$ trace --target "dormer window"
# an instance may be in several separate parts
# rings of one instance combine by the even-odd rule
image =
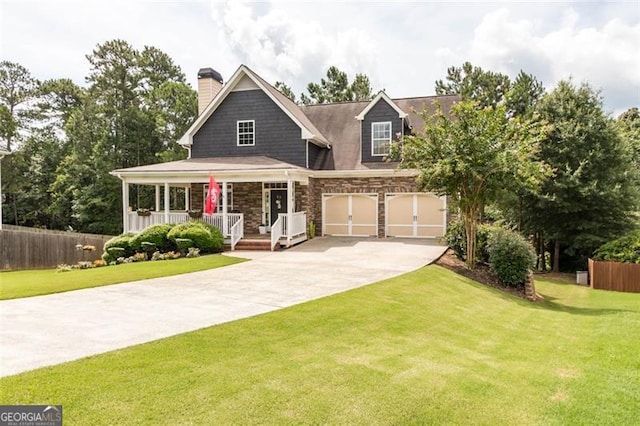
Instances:
[[[242,121],[237,121],[237,146],[251,146],[255,145],[255,120],[244,120]]]
[[[373,122],[371,136],[372,134],[372,156],[383,156],[388,155],[390,151],[391,142],[392,122]]]

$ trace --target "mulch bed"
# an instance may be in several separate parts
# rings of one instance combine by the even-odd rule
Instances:
[[[491,273],[487,265],[477,265],[475,269],[469,269],[465,262],[457,257],[454,253],[452,249],[448,249],[435,263],[436,264],[480,283],[500,290],[524,299],[526,299],[526,297],[524,288],[515,288],[502,285]]]

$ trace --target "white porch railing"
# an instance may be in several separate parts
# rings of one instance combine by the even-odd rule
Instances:
[[[169,212],[168,217],[168,222],[165,218],[165,213],[161,211],[159,212],[150,212],[150,216],[139,216],[137,212],[129,212],[128,216],[129,232],[138,232],[147,227],[152,225],[166,223],[176,224],[183,223],[193,220],[186,212]],[[232,228],[240,222],[243,224],[236,228],[236,234],[241,235],[240,238],[244,237],[243,220],[243,213],[227,213],[227,227],[224,226],[224,215],[221,213],[216,213],[212,215],[203,215],[201,220],[219,228],[223,234],[225,238],[230,237]]]
[[[293,238],[306,233],[306,212],[297,212],[292,214],[292,222],[289,226],[288,219],[288,215],[285,213],[280,213],[278,218],[283,220],[283,235],[288,237]]]
[[[281,238],[284,234],[283,229],[284,231],[284,221],[282,215],[279,215],[275,222],[271,225],[271,250],[274,251],[276,244],[278,244]]]
[[[234,250],[237,243],[243,238],[244,234],[244,224],[243,217],[241,214],[239,220],[233,224],[230,228],[231,250]]]

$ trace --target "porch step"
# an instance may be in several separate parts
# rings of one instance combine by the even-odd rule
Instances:
[[[246,238],[241,240],[235,245],[235,250],[262,250],[271,251],[271,241],[268,239],[256,239]],[[279,243],[276,247],[276,251],[280,248]]]

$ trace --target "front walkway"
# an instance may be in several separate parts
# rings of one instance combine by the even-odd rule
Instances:
[[[300,246],[281,252],[237,252],[232,255],[253,258],[248,262],[201,272],[42,296],[0,302],[0,377],[105,352],[271,311],[348,290],[416,269],[431,262],[444,252],[445,247],[423,240],[386,240],[325,237],[312,240]]]

